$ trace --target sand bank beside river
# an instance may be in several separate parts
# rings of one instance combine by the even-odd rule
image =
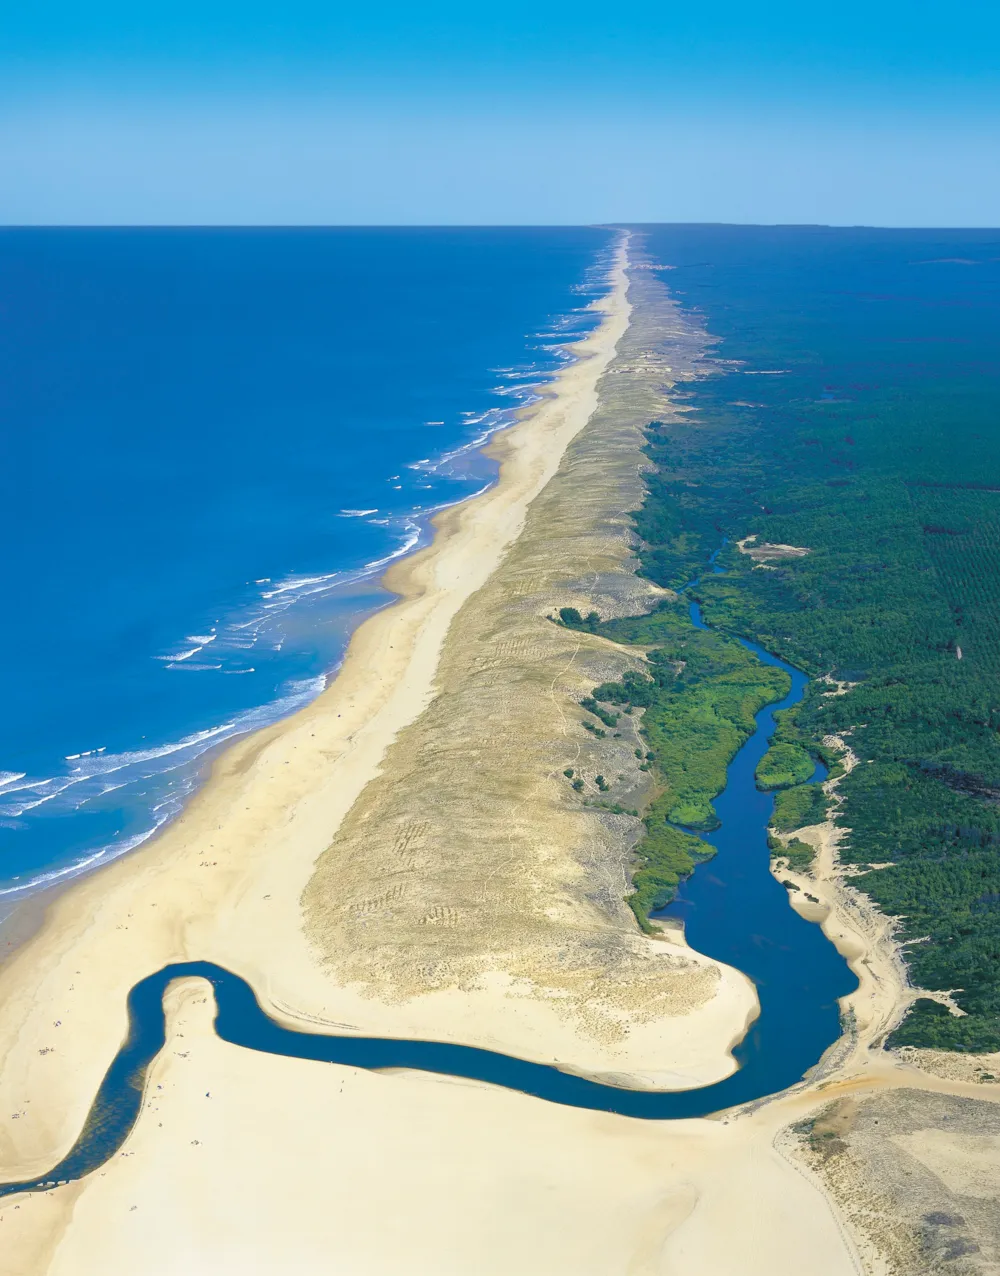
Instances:
[[[812,1184],[772,1147],[773,1127],[762,1123],[680,1122],[666,1126],[562,1107],[501,1090],[410,1073],[377,1074],[256,1054],[221,1043],[211,1030],[211,995],[205,983],[191,980],[169,995],[172,1033],[149,1079],[150,1104],[127,1150],[86,1185],[23,1201],[23,1219],[4,1208],[0,1240],[17,1245],[0,1260],[4,1272],[45,1270],[53,1276],[236,1276],[404,1276],[558,1276],[657,1276],[661,1273],[846,1276],[854,1273],[834,1217]],[[73,1202],[71,1220],[59,1244],[42,1248],[47,1226],[60,1230]],[[28,1252],[27,1238],[37,1240],[44,1262]],[[16,1255],[23,1267],[3,1266]]]

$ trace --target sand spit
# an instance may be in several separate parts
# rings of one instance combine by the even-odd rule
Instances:
[[[669,386],[694,374],[707,339],[682,317],[652,271],[634,270],[627,295],[621,256],[601,326],[526,421],[498,441],[504,471],[497,489],[441,516],[435,546],[394,569],[391,582],[403,601],[363,625],[331,690],[296,717],[229,750],[184,816],[154,843],[59,897],[43,930],[0,970],[0,1166],[7,1179],[47,1170],[72,1142],[123,1031],[127,988],[167,961],[201,957],[231,967],[252,983],[270,1010],[296,1025],[451,1038],[671,1085],[722,1076],[732,1065],[726,1049],[755,1005],[745,980],[676,944],[640,939],[621,903],[634,819],[582,806],[561,771],[611,776],[622,806],[637,805],[643,791],[628,738],[595,740],[580,728],[574,700],[597,679],[626,669],[636,654],[554,627],[545,615],[562,604],[631,612],[651,590],[632,575],[626,516],[640,496],[639,428],[648,419],[672,420]],[[142,1116],[122,1152],[85,1181],[0,1203],[0,1276],[307,1276],[330,1271],[346,1276],[665,1276],[921,1274],[923,1227],[953,1272],[980,1272],[969,1257],[991,1200],[977,1196],[954,1255],[946,1248],[967,1181],[954,1165],[991,1156],[993,1128],[963,1107],[961,1128],[937,1132],[965,1100],[994,1113],[1000,1088],[928,1075],[877,1050],[906,995],[891,930],[838,875],[832,825],[812,885],[828,932],[863,979],[848,1007],[857,1026],[795,1091],[714,1120],[650,1123],[564,1108],[479,1084],[282,1059],[229,1046],[213,1036],[209,986],[189,979],[168,991],[168,1043],[150,1070]],[[891,1109],[899,1165],[921,1167],[921,1196],[909,1194],[872,1130]]]

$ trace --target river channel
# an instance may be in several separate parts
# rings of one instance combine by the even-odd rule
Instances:
[[[105,1074],[82,1134],[64,1160],[43,1177],[0,1185],[0,1197],[46,1189],[95,1171],[122,1147],[141,1111],[146,1071],[166,1041],[162,997],[172,979],[200,975],[212,984],[218,1008],[215,1028],[221,1039],[244,1048],[290,1057],[372,1069],[405,1068],[481,1081],[560,1104],[650,1120],[697,1118],[770,1096],[797,1084],[841,1034],[839,1000],[855,990],[859,981],[817,924],[805,920],[789,905],[787,891],[770,873],[767,834],[774,798],[756,788],[754,772],[774,730],[774,714],[799,702],[809,681],[803,673],[753,643],[741,640],[763,663],[783,669],[792,678],[789,694],[756,714],[756,729],[728,767],[726,788],[714,803],[722,824],[704,838],[717,852],[683,883],[675,900],[657,915],[682,920],[688,941],[695,950],[743,971],[756,985],[761,1011],[734,1052],[738,1070],[720,1082],[697,1089],[665,1092],[625,1089],[496,1052],[452,1043],[314,1033],[290,1029],[272,1020],[260,1006],[250,986],[238,976],[209,962],[174,963],[134,985],[128,999],[129,1035]],[[691,602],[691,618],[698,627],[705,628],[697,602]],[[821,782],[827,772],[819,763],[812,782]]]

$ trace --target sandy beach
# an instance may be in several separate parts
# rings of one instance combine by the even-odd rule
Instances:
[[[729,1272],[739,1252],[742,1271],[792,1272],[807,1252],[811,1270],[825,1276],[850,1273],[835,1219],[815,1189],[771,1145],[773,1126],[699,1121],[661,1126],[564,1108],[492,1088],[410,1074],[375,1075],[351,1069],[296,1063],[226,1047],[211,1033],[211,998],[198,980],[175,987],[170,999],[173,1034],[149,1081],[150,1104],[127,1150],[84,1188],[70,1187],[22,1203],[23,1220],[4,1208],[4,1237],[20,1240],[19,1269],[86,1276],[99,1273],[347,1273],[370,1276],[418,1271],[449,1276],[474,1272],[650,1276],[662,1272]],[[72,1209],[72,1222],[57,1248],[40,1239]]]
[[[568,731],[579,690],[636,657],[550,623],[548,612],[574,598],[625,614],[652,588],[635,579],[625,512],[640,499],[641,428],[652,412],[668,420],[670,385],[690,367],[698,344],[648,282],[630,285],[623,241],[598,326],[524,419],[491,444],[502,470],[492,489],[437,516],[434,544],[393,567],[385,581],[401,600],[362,624],[331,687],[306,710],[229,748],[181,817],[151,843],[59,895],[40,931],[0,968],[0,1177],[11,1180],[46,1172],[73,1143],[124,1031],[127,990],[171,960],[214,960],[250,981],[268,1012],[295,1027],[456,1041],[502,1050],[623,1083],[675,1088],[716,1081],[734,1068],[730,1050],[757,1011],[750,981],[673,940],[641,937],[623,903],[638,821],[569,804],[562,768],[607,765]],[[829,825],[812,885],[822,925],[862,980],[849,1002],[857,1029],[832,1049],[811,1080],[775,1101],[709,1120],[653,1123],[561,1107],[488,1086],[404,1072],[375,1073],[253,1053],[215,1037],[209,985],[186,979],[168,992],[168,1043],[151,1068],[141,1117],[122,1151],[87,1180],[0,1202],[0,1272],[5,1276],[164,1276],[182,1273],[494,1274],[629,1276],[890,1272],[858,1244],[850,1213],[789,1128],[852,1096],[916,1087],[994,1106],[983,1085],[934,1077],[874,1051],[909,999],[890,927],[843,884]]]

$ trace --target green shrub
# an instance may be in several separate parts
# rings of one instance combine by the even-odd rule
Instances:
[[[610,713],[602,708],[595,699],[591,697],[587,697],[580,701],[581,706],[596,716],[609,728],[613,728],[617,726],[618,722],[618,716]]]
[[[815,769],[815,764],[808,752],[798,744],[788,743],[778,743],[771,746],[757,765],[755,772],[757,787],[763,790],[782,789],[797,785],[810,778]]]
[[[600,615],[595,611],[589,612],[586,617],[582,617],[578,609],[571,607],[564,607],[559,610],[560,621],[566,627],[595,633],[600,622]]]
[[[637,868],[633,875],[633,892],[627,899],[641,928],[647,933],[657,933],[649,919],[650,913],[671,901],[681,880],[692,872],[695,866],[715,853],[707,843],[668,824],[661,803],[654,802],[644,816],[646,833],[636,848]]]
[[[811,869],[815,856],[814,848],[801,840],[793,838],[783,845],[772,847],[773,854],[787,860],[789,868],[801,872],[807,872]]]
[[[618,704],[645,707],[653,703],[657,684],[653,679],[633,671],[627,671],[619,682],[606,682],[595,688],[593,694],[595,699]]]
[[[673,824],[701,831],[711,831],[719,826],[719,820],[710,802],[689,800],[680,802],[671,808],[668,814],[668,818]]]
[[[811,825],[822,823],[828,818],[829,800],[820,784],[812,783],[792,786],[778,792],[775,797],[774,812],[771,823],[778,832],[790,832]]]

